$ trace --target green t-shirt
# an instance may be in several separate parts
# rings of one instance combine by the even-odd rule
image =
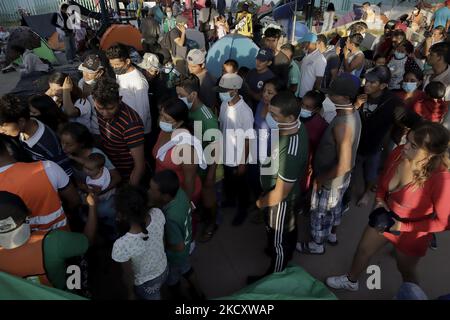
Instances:
[[[176,245],[184,241],[185,249],[180,252],[175,252],[168,249],[166,252],[169,264],[176,265],[182,264],[189,256],[190,247],[192,240],[192,231],[191,208],[189,199],[184,191],[180,188],[173,200],[165,206],[163,210],[166,218],[165,231],[166,242],[171,245]]]
[[[290,65],[289,74],[288,86],[295,85],[296,83],[297,87],[297,91],[295,92],[295,96],[298,97],[299,97],[300,93],[300,81],[301,73],[299,65],[294,61],[292,61]]]
[[[194,111],[191,110],[189,113],[189,117],[192,122],[193,120],[194,126],[194,133],[198,139],[202,142],[202,146],[204,150],[211,143],[215,140],[214,137],[209,138],[205,139],[204,136],[205,132],[210,129],[214,129],[219,130],[219,126],[217,116],[212,112],[210,108],[203,105],[201,107]],[[207,170],[203,170],[199,168],[199,174],[202,179],[207,175]],[[201,131],[197,132],[195,128],[196,128],[196,122],[201,124]],[[209,152],[205,152],[205,156],[207,163],[211,163],[208,158],[209,158]],[[199,133],[202,136],[198,136]]]
[[[54,230],[47,234],[44,240],[44,260],[45,268],[47,272],[47,276],[53,286],[59,289],[66,289],[66,267],[67,269],[66,260],[69,258],[83,255],[87,251],[89,244],[87,237],[81,233],[70,232],[59,230]]]
[[[285,200],[287,201],[293,201],[300,196],[300,182],[306,171],[308,159],[308,151],[309,149],[307,132],[305,126],[301,124],[299,131],[295,134],[284,136],[280,135],[279,138],[278,145],[274,147],[274,149],[268,163],[261,165],[261,183],[263,191],[267,192],[273,189],[276,185],[277,177],[287,182],[296,183]],[[264,174],[264,168],[269,168],[274,160],[278,162],[278,170],[274,170],[273,174]],[[277,168],[277,163],[274,163],[274,168]]]

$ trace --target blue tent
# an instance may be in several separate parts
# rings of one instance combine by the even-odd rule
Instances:
[[[252,40],[244,36],[236,34],[229,34],[218,41],[211,47],[206,58],[206,65],[208,70],[214,77],[219,78],[222,73],[222,66],[225,61],[229,59],[234,59],[239,63],[239,67],[245,66],[251,69],[255,68],[256,58],[259,48]]]

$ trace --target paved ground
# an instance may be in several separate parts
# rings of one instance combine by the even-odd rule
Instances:
[[[247,221],[241,227],[232,227],[231,222],[233,215],[232,209],[223,211],[223,222],[215,236],[209,243],[199,244],[192,257],[192,261],[199,279],[200,284],[208,298],[217,298],[231,294],[244,287],[247,276],[261,273],[268,267],[269,261],[263,252],[266,240],[264,226]],[[367,222],[367,217],[370,212],[368,208],[358,208],[353,205],[343,220],[342,226],[338,232],[339,245],[335,247],[328,247],[325,255],[321,256],[294,255],[293,263],[298,264],[319,280],[324,280],[326,276],[345,273],[348,268],[362,232]],[[426,293],[433,298],[450,292],[450,232],[437,234],[438,240],[438,250],[434,251],[430,250],[419,266],[419,273],[422,286]],[[367,275],[362,277],[361,290],[357,292],[335,292],[340,299],[391,299],[401,284],[401,278],[396,268],[395,261],[392,254],[392,247],[388,246],[373,258],[370,263],[380,265],[382,274],[381,290],[370,291],[364,286]],[[101,289],[96,292],[96,296],[104,299],[121,297],[118,265],[103,262],[99,262],[97,282],[101,284]],[[0,95],[9,92],[18,80],[18,72],[6,74],[0,74]],[[99,261],[110,261],[105,253],[98,256]],[[299,223],[301,229],[308,225],[304,220]],[[305,232],[300,231],[299,236],[304,238]],[[354,187],[354,192],[358,193],[358,187]],[[356,186],[362,185],[358,180]]]

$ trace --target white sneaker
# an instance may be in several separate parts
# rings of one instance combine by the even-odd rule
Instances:
[[[343,276],[328,277],[326,280],[326,284],[330,287],[336,289],[343,289],[351,291],[355,291],[359,290],[359,282],[352,282],[348,279],[347,275],[341,275]]]
[[[322,245],[317,244],[313,241],[309,241],[311,242],[297,242],[296,246],[296,250],[302,253],[307,254],[324,254],[325,250],[324,246]]]
[[[332,233],[331,232],[327,239],[329,243],[333,244],[337,244],[337,235]]]

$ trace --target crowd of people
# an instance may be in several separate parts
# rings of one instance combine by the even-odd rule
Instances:
[[[204,294],[189,260],[197,242],[211,241],[220,226],[225,208],[233,213],[232,226],[238,228],[255,211],[254,221],[265,225],[267,233],[266,253],[272,262],[264,274],[248,276],[250,284],[270,274],[284,270],[295,252],[314,255],[325,254],[328,246],[338,245],[338,228],[350,205],[352,189],[356,190],[356,166],[362,166],[364,186],[356,205],[366,208],[369,218],[348,274],[326,278],[327,285],[336,289],[358,290],[358,278],[378,250],[389,243],[394,244],[398,268],[404,282],[419,283],[415,267],[429,248],[437,246],[434,234],[448,229],[450,218],[450,194],[448,110],[450,99],[450,44],[447,37],[450,24],[450,2],[446,1],[447,18],[437,11],[429,27],[432,31],[422,44],[414,45],[396,21],[388,21],[383,35],[370,45],[365,44],[372,35],[363,20],[350,25],[347,37],[308,33],[294,45],[286,41],[280,28],[267,27],[259,44],[255,68],[251,69],[232,59],[223,62],[221,77],[215,78],[206,68],[206,58],[209,45],[230,31],[228,23],[209,0],[199,16],[199,30],[205,34],[205,50],[190,47],[186,38],[187,22],[179,2],[163,7],[158,1],[153,9],[145,11],[140,26],[144,48],[140,62],[134,62],[129,48],[119,43],[104,51],[90,52],[81,59],[78,75],[53,71],[48,77],[48,90],[30,97],[7,94],[0,98],[0,271],[66,290],[66,267],[69,262],[82,264],[90,247],[101,244],[109,248],[110,258],[121,265],[126,296],[131,299],[161,299],[161,288],[169,289],[163,298],[204,299]],[[299,241],[297,227],[299,214],[309,217],[309,241]],[[28,70],[44,73],[39,60],[24,57]],[[414,17],[412,28],[429,28]],[[66,19],[57,19],[63,30]],[[24,54],[23,47],[15,50]]]

